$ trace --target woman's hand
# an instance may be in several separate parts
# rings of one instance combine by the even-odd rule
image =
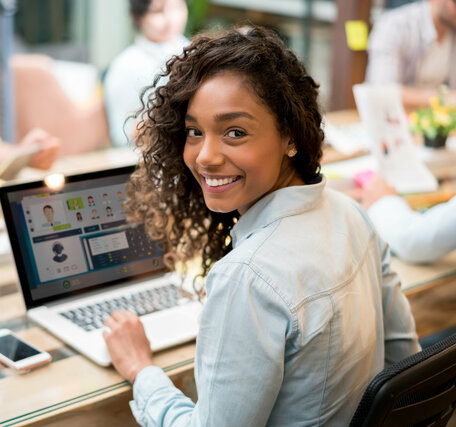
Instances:
[[[114,311],[110,317],[106,318],[104,322],[108,329],[103,332],[103,336],[105,340],[114,366],[120,375],[133,383],[138,373],[144,368],[153,364],[152,352],[142,324],[138,317],[130,311]]]

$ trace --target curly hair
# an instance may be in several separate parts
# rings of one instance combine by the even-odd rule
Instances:
[[[167,63],[164,72],[155,78],[154,85],[144,89],[142,99],[142,108],[136,115],[141,117],[137,127],[136,142],[142,152],[143,161],[131,177],[128,188],[127,212],[131,221],[143,223],[152,239],[165,238],[169,250],[167,262],[189,259],[197,255],[202,255],[203,277],[207,274],[212,265],[231,250],[230,231],[239,217],[238,212],[222,213],[212,212],[205,205],[202,190],[183,160],[183,153],[186,140],[185,117],[189,101],[207,78],[225,71],[236,72],[244,77],[260,100],[273,113],[280,133],[289,136],[297,148],[297,153],[293,158],[293,164],[305,183],[311,182],[319,176],[322,151],[323,132],[321,128],[321,116],[317,101],[318,85],[308,74],[304,66],[275,33],[260,27],[250,27],[246,29],[234,29],[217,36],[202,35],[197,37],[190,46],[186,47],[181,55],[172,57]],[[158,82],[163,76],[168,78],[167,84],[160,86]]]

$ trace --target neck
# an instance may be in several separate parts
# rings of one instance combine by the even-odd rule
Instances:
[[[430,5],[431,7],[431,14],[432,18],[437,34],[437,41],[440,43],[450,31],[450,29],[446,23],[441,19],[440,3],[436,1],[431,1]]]

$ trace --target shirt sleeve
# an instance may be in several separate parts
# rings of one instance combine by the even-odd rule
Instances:
[[[387,196],[377,201],[369,208],[368,213],[380,236],[388,243],[395,254],[408,262],[418,263],[431,262],[438,259],[456,249],[456,196],[449,201],[433,207],[422,213],[414,212],[403,199],[397,196]]]
[[[387,366],[413,354],[421,350],[415,328],[415,323],[408,300],[401,290],[401,284],[398,276],[390,267],[390,253],[388,245],[380,240],[380,248],[382,255],[382,300],[384,331],[385,353],[385,365]]]
[[[368,62],[366,72],[366,82],[379,85],[384,84],[399,83],[403,83],[402,60],[403,56],[401,52],[401,37],[397,35],[397,29],[392,21],[387,17],[383,17],[375,24],[369,37],[368,52]]]
[[[134,400],[131,404],[136,419],[143,425],[154,426],[262,426],[266,424],[280,389],[283,377],[285,347],[287,336],[291,332],[290,309],[274,290],[246,264],[224,263],[213,268],[207,282],[208,298],[203,312],[198,336],[195,375],[199,400],[195,406],[177,390],[159,368],[147,368],[138,375],[134,385]]]

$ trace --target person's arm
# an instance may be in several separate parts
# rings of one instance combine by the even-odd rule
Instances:
[[[425,107],[429,107],[429,103],[431,98],[438,95],[438,88],[433,89],[417,88],[406,86],[402,86],[402,100],[405,110],[411,110]],[[448,99],[451,104],[456,104],[456,91],[450,91],[448,95]]]
[[[408,300],[403,293],[401,289],[400,280],[397,274],[390,269],[390,252],[387,244],[380,240],[380,252],[382,256],[382,299],[385,349],[385,365],[389,365],[393,363],[397,362],[410,355],[420,351],[418,339],[415,329],[415,324]]]
[[[138,373],[133,386],[134,398],[131,407],[138,422],[143,425],[178,426],[262,426],[266,424],[282,383],[283,376],[285,340],[291,328],[289,322],[291,314],[283,299],[247,266],[242,264],[226,264],[214,268],[208,280],[208,300],[204,309],[197,341],[197,350],[195,374],[199,399],[196,405],[175,388],[162,370],[156,367],[147,367]]]
[[[395,254],[406,261],[414,263],[423,263],[435,261],[450,252],[456,249],[456,198],[436,206],[421,214],[412,210],[404,200],[397,196],[391,196],[380,199],[369,208],[368,212],[381,237],[388,242]]]
[[[448,202],[436,206],[423,213],[414,212],[404,200],[398,196],[394,188],[390,186],[377,174],[366,186],[361,192],[361,203],[368,213],[381,238],[387,242],[395,254],[406,261],[416,263],[432,262],[456,249],[456,197]]]

